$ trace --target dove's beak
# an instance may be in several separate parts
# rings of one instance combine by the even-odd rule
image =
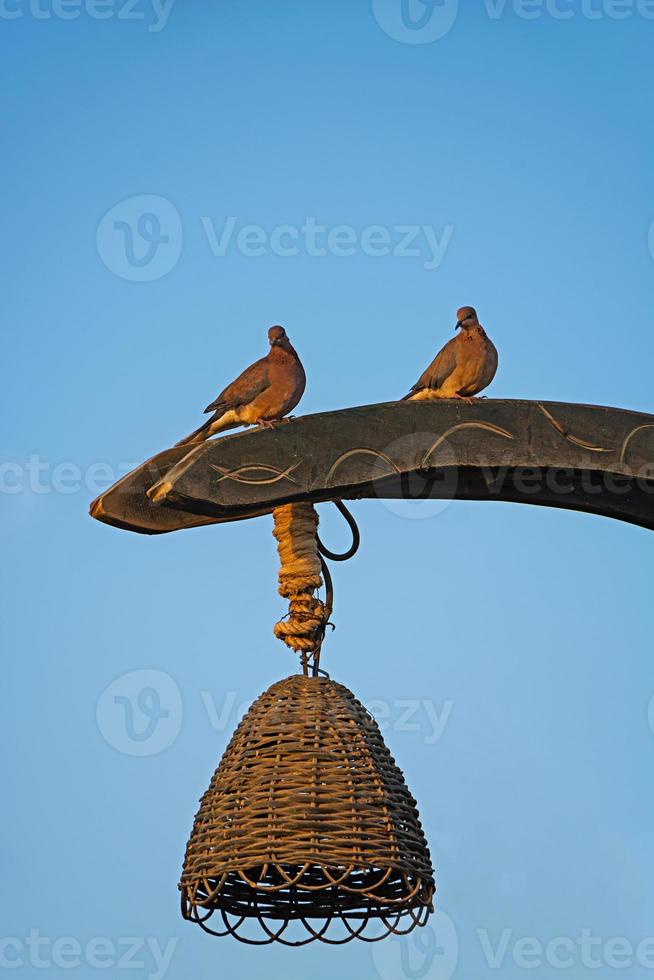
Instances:
[[[455,331],[461,328],[462,326],[462,321],[458,321],[456,324],[455,329]]]

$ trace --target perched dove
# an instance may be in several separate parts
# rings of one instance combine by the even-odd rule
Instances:
[[[474,397],[491,383],[497,371],[498,361],[497,350],[479,323],[476,311],[471,307],[463,307],[458,311],[456,329],[462,332],[446,344],[403,400],[415,400],[443,398],[461,399],[471,403]]]
[[[243,424],[248,425],[254,424],[269,425],[287,415],[299,402],[305,390],[306,378],[304,368],[283,327],[274,325],[268,332],[270,349],[267,355],[250,366],[233,382],[205,409],[205,413],[213,412],[212,416],[199,428],[176,445],[182,445],[204,441],[217,432]]]

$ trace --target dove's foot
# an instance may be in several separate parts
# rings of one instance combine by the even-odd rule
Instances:
[[[289,422],[297,416],[290,416],[282,418],[272,420],[260,419],[256,420],[255,425],[262,428],[268,429],[272,429],[276,428],[280,424]]]

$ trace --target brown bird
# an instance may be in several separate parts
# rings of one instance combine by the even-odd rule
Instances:
[[[267,355],[250,366],[233,382],[225,388],[204,411],[214,413],[204,424],[176,445],[183,445],[203,441],[218,432],[243,424],[248,425],[257,424],[269,426],[283,418],[298,404],[305,390],[306,378],[304,368],[283,327],[274,325],[268,332],[270,349]]]
[[[498,352],[479,322],[476,311],[471,307],[464,307],[458,310],[456,328],[462,332],[446,344],[403,400],[416,400],[449,398],[460,399],[472,404],[473,398],[493,381],[498,365]]]

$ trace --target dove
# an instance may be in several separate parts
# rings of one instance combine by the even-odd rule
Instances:
[[[270,347],[268,354],[247,368],[238,378],[225,388],[204,411],[213,413],[206,423],[175,445],[184,445],[204,441],[216,433],[242,424],[247,425],[257,424],[269,426],[283,418],[298,404],[305,390],[306,378],[304,368],[283,327],[277,325],[270,328],[268,332]]]
[[[474,397],[491,383],[496,373],[498,364],[498,352],[479,322],[476,311],[471,307],[462,307],[457,314],[456,330],[461,332],[446,344],[402,401],[447,398],[460,399],[472,404]]]

